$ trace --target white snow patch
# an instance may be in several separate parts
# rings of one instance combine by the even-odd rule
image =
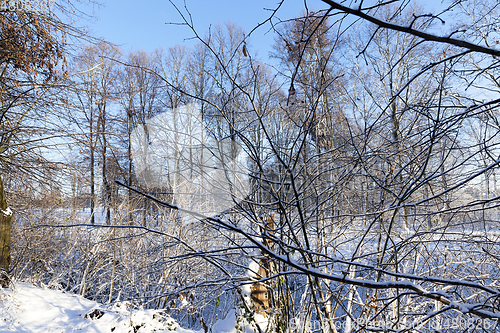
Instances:
[[[268,321],[267,318],[261,315],[257,314],[254,316],[255,323],[251,323],[247,322],[247,320],[240,316],[237,319],[236,310],[231,310],[224,319],[215,323],[212,328],[212,333],[238,333],[242,332],[249,333],[255,333],[259,332],[255,325],[256,322],[264,333],[266,331]]]
[[[258,273],[260,266],[258,262],[254,260],[252,260],[249,265],[249,270],[248,268],[247,275],[251,278],[258,278]]]
[[[132,310],[124,304],[107,307],[73,294],[67,294],[60,291],[44,289],[25,283],[16,283],[14,288],[0,289],[0,332],[24,332],[28,333],[45,332],[63,333],[76,331],[89,332],[113,332],[117,333],[134,332],[134,326],[138,332],[153,332],[157,330],[174,330],[180,333],[186,333],[203,332],[183,329],[171,318],[157,310]],[[83,318],[88,313],[97,308],[105,313],[98,319]]]
[[[245,301],[251,303],[250,301],[251,293],[251,284],[245,284],[241,286],[242,294],[246,299],[245,300]]]
[[[231,310],[223,321],[218,321],[214,324],[212,328],[213,332],[222,333],[237,333],[236,326],[236,318],[235,311]]]
[[[0,210],[1,213],[6,216],[11,216],[13,213],[11,209],[9,208],[11,207],[7,207],[5,211],[1,209]]]
[[[203,330],[196,331],[179,327],[178,323],[160,310],[131,310],[127,302],[118,302],[111,306],[106,306],[89,300],[77,295],[65,293],[61,291],[39,288],[27,283],[15,283],[13,288],[4,289],[0,288],[0,332],[13,332],[34,333],[43,332],[62,333],[79,331],[89,333],[105,332],[122,333],[139,332],[137,333],[172,331],[179,333],[204,333]],[[259,332],[255,327],[255,323],[249,323],[241,316],[237,316],[235,310],[231,310],[225,318],[216,322],[212,328],[211,333],[236,333],[241,332],[252,333]],[[255,315],[255,320],[264,331],[267,324],[267,317]],[[84,317],[96,309],[104,314],[99,318],[90,319]]]

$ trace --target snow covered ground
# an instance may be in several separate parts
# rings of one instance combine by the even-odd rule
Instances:
[[[76,295],[61,292],[61,291],[39,288],[27,283],[16,283],[13,288],[5,289],[0,289],[0,332],[24,332],[28,333],[43,332],[63,333],[70,332],[112,332],[116,333],[129,332],[139,333],[144,332],[156,332],[173,331],[181,333],[203,333],[204,331],[194,331],[181,328],[174,320],[160,310],[140,310],[132,309],[125,303],[115,304],[111,306],[105,306]],[[234,311],[223,320],[216,322],[212,329],[212,333],[236,333],[236,320]],[[243,332],[254,332],[250,327],[244,327]]]

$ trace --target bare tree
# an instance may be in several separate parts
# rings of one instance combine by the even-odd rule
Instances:
[[[24,178],[32,177],[41,181],[48,175],[53,167],[41,153],[42,147],[48,139],[57,136],[52,130],[57,129],[56,123],[40,115],[46,115],[53,111],[54,100],[60,80],[67,73],[64,58],[66,34],[71,31],[78,35],[77,31],[63,24],[52,12],[40,13],[33,11],[20,11],[2,11],[0,18],[0,49],[0,166],[3,182],[0,192],[2,211],[0,218],[1,231],[0,238],[0,269],[2,273],[0,284],[4,286],[8,285],[7,274],[9,270],[10,259],[12,209],[8,206],[10,183],[5,181],[13,173]],[[47,108],[45,114],[39,111],[43,106]]]
[[[141,51],[130,55],[120,77],[120,103],[126,111],[127,141],[127,159],[128,185],[132,186],[134,175],[132,156],[132,132],[137,126],[141,126],[147,130],[146,121],[160,112],[160,107],[159,103],[161,90],[160,81],[155,73],[159,70],[158,59],[159,55],[159,51],[154,54],[148,54]],[[133,193],[128,190],[128,208],[129,212],[128,219],[132,224],[134,207],[133,200]],[[147,211],[143,211],[143,224],[145,224]],[[144,177],[145,175],[136,175],[136,177]]]
[[[115,46],[103,42],[93,46],[87,46],[78,57],[75,64],[76,77],[79,81],[80,88],[77,92],[77,99],[73,104],[77,113],[74,117],[83,131],[84,140],[79,141],[88,150],[90,177],[89,183],[90,189],[90,220],[93,225],[95,217],[96,184],[97,184],[96,166],[98,159],[97,153],[100,152],[100,158],[101,170],[100,179],[102,183],[102,201],[106,211],[106,223],[111,224],[112,181],[108,178],[108,164],[111,159],[109,155],[112,139],[110,139],[111,126],[110,122],[113,118],[108,109],[116,98],[115,94],[117,75],[117,64],[121,51]],[[79,114],[84,118],[88,126],[81,126]]]

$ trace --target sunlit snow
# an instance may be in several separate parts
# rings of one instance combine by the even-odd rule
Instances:
[[[55,332],[59,333],[80,331],[81,332],[113,332],[117,333],[126,332],[144,332],[173,331],[181,333],[203,333],[203,330],[198,331],[183,329],[170,317],[160,310],[141,310],[133,309],[125,302],[105,306],[79,296],[60,291],[40,288],[27,283],[16,283],[13,288],[5,289],[0,289],[0,332],[24,332],[28,333],[43,332]],[[211,330],[215,333],[231,333],[236,332],[236,318],[233,310],[224,320],[217,321]],[[242,327],[245,332],[254,332],[250,327]]]

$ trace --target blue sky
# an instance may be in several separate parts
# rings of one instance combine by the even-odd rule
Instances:
[[[133,51],[140,50],[151,52],[160,47],[166,49],[178,44],[193,47],[196,41],[188,40],[194,36],[188,27],[169,23],[181,23],[182,19],[169,0],[145,0],[141,1],[121,0],[101,0],[102,6],[90,6],[82,8],[84,12],[95,15],[95,19],[81,23],[87,25],[93,35],[119,45],[126,54]],[[211,26],[229,21],[236,23],[244,29],[247,33],[257,25],[269,17],[271,11],[266,9],[274,9],[279,5],[280,0],[171,0],[185,14],[184,4],[189,9],[196,29],[201,36],[205,36]],[[253,33],[249,40],[252,52],[258,51],[257,58],[262,61],[269,62],[268,57],[274,43],[275,34],[269,31],[271,24],[267,24]],[[326,4],[319,0],[285,0],[276,15],[275,24],[278,19],[285,20],[299,16],[303,11],[305,1],[307,2],[308,9],[313,11],[327,8]],[[416,0],[428,10],[437,5],[436,0]]]
[[[87,22],[91,32],[97,37],[101,37],[122,47],[125,53],[136,50],[152,51],[159,47],[167,48],[179,44],[194,46],[194,41],[185,40],[193,36],[188,27],[169,24],[181,22],[181,18],[172,5],[168,0],[157,1],[149,0],[142,1],[118,0],[104,0],[102,6],[88,7],[85,11],[89,13],[93,12],[98,19],[94,22]],[[270,11],[264,8],[276,8],[279,0],[255,0],[251,1],[233,0],[184,0],[191,14],[195,27],[201,35],[205,35],[211,25],[231,21],[238,24],[247,32],[264,20],[270,15]],[[274,39],[274,33],[265,34],[271,25],[266,25],[252,35],[250,42],[254,49],[259,50],[259,56],[262,60],[266,59]],[[276,16],[283,20],[299,16],[304,5],[304,0],[286,0]],[[323,8],[326,6],[319,0],[308,1],[308,5],[311,10]],[[184,11],[184,1],[174,0],[175,4]]]

